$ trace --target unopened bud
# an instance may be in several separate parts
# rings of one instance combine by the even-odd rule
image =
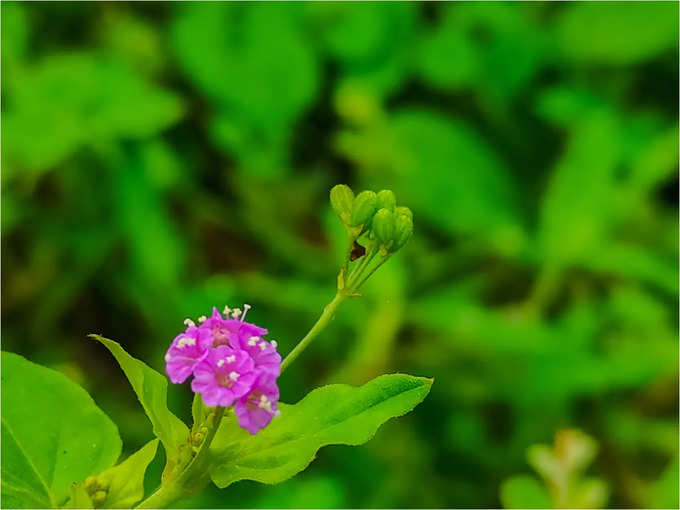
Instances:
[[[107,496],[107,492],[103,490],[99,490],[94,493],[91,497],[92,502],[96,505],[98,505],[104,502]]]
[[[88,476],[83,482],[83,486],[89,493],[93,489],[97,481],[96,477],[92,476]]]
[[[405,214],[400,214],[396,216],[395,225],[394,243],[391,248],[391,251],[395,251],[401,248],[410,238],[413,232],[413,225],[412,216]]]
[[[395,210],[396,204],[396,198],[394,194],[391,190],[383,190],[377,193],[377,197],[378,209],[384,208],[392,212],[396,211]]]
[[[407,215],[412,221],[413,219],[413,214],[410,208],[403,206],[396,207],[395,214],[397,217],[401,215]]]
[[[353,201],[350,222],[350,226],[354,227],[365,224],[372,218],[377,208],[377,195],[372,191],[363,191],[356,196]]]
[[[383,208],[378,210],[373,218],[372,225],[372,231],[374,235],[382,245],[389,247],[393,241],[395,230],[395,220],[394,215],[389,209]]]
[[[354,199],[354,194],[348,186],[343,184],[340,184],[333,187],[330,192],[330,199],[332,207],[344,223],[349,223],[352,212],[352,207]]]

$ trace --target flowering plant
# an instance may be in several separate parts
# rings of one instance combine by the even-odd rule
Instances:
[[[295,405],[280,404],[277,379],[326,326],[341,303],[359,295],[359,289],[373,273],[408,241],[414,228],[410,209],[398,206],[392,191],[365,191],[355,196],[348,186],[338,185],[331,190],[331,203],[346,229],[347,247],[337,278],[337,292],[310,330],[282,361],[276,341],[265,338],[269,331],[245,320],[251,307],[214,309],[210,315],[184,321],[185,328],[170,344],[165,357],[167,377],[176,385],[189,381],[195,394],[192,406],[193,424],[190,428],[167,408],[167,378],[126,352],[118,343],[98,335],[90,335],[110,351],[124,372],[152,424],[155,438],[122,462],[115,464],[122,446],[117,428],[84,391],[59,373],[32,363],[16,354],[2,352],[2,485],[4,506],[23,508],[161,508],[201,491],[210,481],[221,488],[243,479],[277,484],[305,469],[322,446],[333,444],[359,445],[369,440],[384,421],[407,413],[427,396],[433,380],[400,374],[383,375],[359,387],[331,385],[315,389]],[[159,441],[164,446],[166,463],[158,488],[145,498],[144,477],[148,466],[155,457]]]

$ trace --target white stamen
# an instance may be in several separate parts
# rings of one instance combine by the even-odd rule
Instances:
[[[226,362],[231,363],[235,362],[236,358],[235,355],[230,355],[225,358],[226,360]]]
[[[179,348],[183,348],[186,346],[194,346],[196,343],[196,339],[191,337],[183,337],[181,338],[180,338],[177,344],[178,349]]]
[[[264,341],[259,344],[260,349],[263,351],[265,350],[267,346],[266,341],[265,343]]]
[[[198,318],[198,322],[201,323],[205,322],[207,319],[208,318],[204,315]]]
[[[259,340],[259,337],[258,337],[252,336],[254,337],[250,337],[247,343],[248,346],[255,346]]]
[[[170,361],[171,357],[169,353],[166,353],[165,357],[165,361],[167,362]]]
[[[228,318],[229,315],[231,311],[230,307],[227,305],[226,304],[223,310],[224,315]]]
[[[247,312],[251,309],[251,305],[247,304],[243,304],[244,310],[240,320],[243,322],[245,319]]]
[[[269,412],[271,412],[271,403],[265,395],[261,395],[258,405],[259,408],[267,410]]]
[[[237,319],[242,313],[241,309],[237,308],[235,308],[232,312],[232,317],[235,319]]]
[[[269,343],[271,343],[272,347],[276,349],[278,344],[277,343],[275,340],[273,340]]]
[[[183,322],[187,327],[191,327],[195,326],[195,325],[194,321],[188,318],[183,321]]]
[[[217,366],[220,367],[224,365],[225,361],[224,359],[219,359],[217,362]]]
[[[235,371],[231,371],[229,374],[229,378],[234,381],[237,381],[240,375],[236,372]]]

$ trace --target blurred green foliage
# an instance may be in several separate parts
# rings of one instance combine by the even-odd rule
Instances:
[[[399,371],[436,378],[432,393],[413,415],[387,424],[365,448],[327,448],[304,474],[277,487],[241,482],[222,492],[213,489],[186,504],[211,507],[498,507],[502,480],[526,472],[525,452],[531,444],[549,442],[559,428],[579,427],[597,440],[601,449],[588,473],[607,482],[611,507],[678,507],[678,422],[678,27],[677,4],[652,2],[530,3],[2,3],[2,348],[59,369],[84,386],[119,426],[128,454],[151,438],[150,428],[118,368],[84,334],[103,332],[160,370],[164,351],[185,317],[205,314],[212,305],[251,303],[253,320],[266,326],[287,353],[331,297],[344,234],[328,203],[328,189],[339,182],[376,190],[389,188],[415,212],[415,238],[366,286],[363,299],[347,303],[324,334],[281,380],[283,401],[294,402],[317,385],[330,382],[363,383],[379,373]],[[171,404],[185,419],[190,413],[187,388],[171,387]]]

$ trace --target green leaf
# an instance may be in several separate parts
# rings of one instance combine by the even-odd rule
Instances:
[[[303,39],[299,24],[300,8],[292,5],[282,6],[275,3],[261,3],[238,5],[223,3],[182,4],[173,25],[172,36],[175,50],[180,64],[194,83],[229,113],[228,117],[240,124],[246,124],[263,129],[278,128],[283,129],[310,105],[316,95],[318,83],[318,66],[311,45]]]
[[[121,443],[116,425],[99,409],[87,393],[61,373],[33,363],[14,353],[2,352],[2,507],[37,508],[54,507],[63,503],[69,495],[70,485],[111,466],[120,455]]]
[[[504,239],[508,236],[513,236],[517,226],[517,212],[516,191],[507,169],[489,144],[480,136],[465,125],[431,112],[420,110],[405,110],[393,116],[389,124],[392,136],[392,164],[396,170],[394,185],[395,192],[404,203],[408,203],[415,211],[437,226],[454,233],[476,233],[489,238],[499,235]]]
[[[549,495],[544,487],[533,477],[526,475],[516,476],[504,481],[500,490],[500,496],[503,507],[508,509],[537,508],[552,508],[552,504]]]
[[[94,505],[90,496],[83,483],[81,482],[73,482],[69,488],[70,498],[65,507],[71,509],[93,509]]]
[[[411,63],[411,52],[416,40],[418,25],[418,16],[417,5],[405,2],[366,2],[353,4],[339,3],[320,3],[310,3],[310,9],[324,28],[321,33],[326,51],[339,63],[342,86],[351,83],[382,97],[400,88],[408,75]]]
[[[154,439],[148,443],[121,463],[107,470],[97,477],[99,483],[108,487],[107,497],[101,505],[102,508],[130,508],[144,497],[144,479],[147,467],[155,457],[159,439]]]
[[[620,160],[619,127],[617,120],[612,114],[603,111],[591,115],[582,120],[578,129],[573,132],[566,150],[554,169],[542,202],[539,229],[539,241],[543,250],[543,258],[559,265],[580,262],[589,255],[589,251],[606,239],[615,219],[611,204],[615,192],[614,179],[617,164]]]
[[[4,156],[14,169],[44,170],[61,162],[83,145],[97,145],[112,139],[127,138],[146,138],[176,122],[182,114],[183,108],[179,98],[171,93],[156,87],[119,62],[93,53],[59,55],[46,58],[32,68],[22,78],[21,85],[8,92],[8,107],[2,118],[2,125],[5,136]]]
[[[16,71],[24,59],[29,42],[30,28],[24,6],[18,3],[3,3],[1,7],[2,57],[2,68],[3,74],[9,71]],[[8,83],[16,84],[16,75]]]
[[[563,52],[569,59],[580,62],[615,64],[623,65],[637,63],[676,46],[678,30],[677,6],[672,3],[658,2],[575,2],[567,5],[558,21],[556,29],[556,38]]]
[[[650,496],[650,500],[648,503],[648,508],[678,508],[679,502],[679,491],[678,487],[679,469],[680,464],[677,455],[668,465],[658,480],[651,485]]]
[[[433,380],[400,374],[382,375],[360,387],[345,385],[330,385],[316,389],[295,405],[280,404],[281,416],[256,435],[252,436],[238,426],[233,415],[223,421],[211,446],[211,450],[217,459],[211,471],[211,478],[217,486],[223,488],[236,481],[246,479],[267,483],[279,483],[305,469],[314,458],[318,448],[332,444],[358,445],[366,442],[373,437],[379,426],[390,418],[400,416],[410,411],[428,395]]]
[[[179,447],[186,442],[189,432],[188,427],[167,408],[167,379],[144,363],[132,357],[116,342],[105,338],[99,335],[89,335],[100,342],[113,354],[129,381],[152,424],[154,433],[163,444],[169,464],[179,459]]]

